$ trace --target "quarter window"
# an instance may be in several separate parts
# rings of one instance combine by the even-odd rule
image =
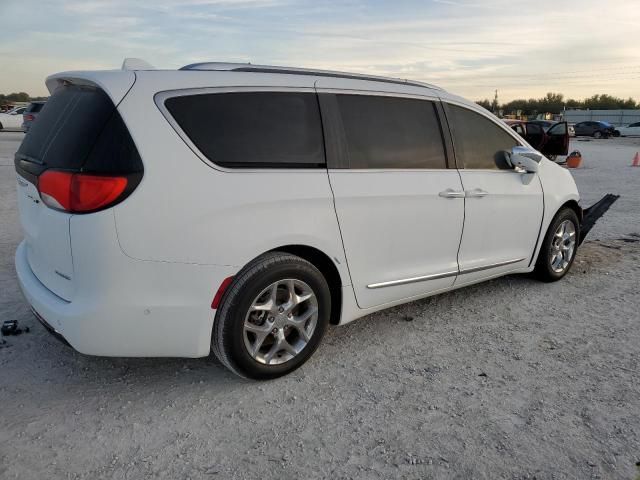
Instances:
[[[509,133],[482,115],[471,110],[453,105],[448,105],[447,111],[449,123],[452,131],[457,162],[468,169],[509,169],[510,167],[506,160],[505,152],[520,144]]]
[[[318,102],[315,93],[289,92],[237,92],[233,93],[199,94],[173,97],[166,100],[165,105],[180,127],[200,151],[211,161],[221,166],[232,167],[316,168],[325,166],[325,160],[322,131]]]
[[[347,158],[344,166],[354,169],[446,169],[446,160],[440,126],[434,103],[430,101],[380,96],[338,94],[336,98],[337,108],[343,126],[344,148]]]

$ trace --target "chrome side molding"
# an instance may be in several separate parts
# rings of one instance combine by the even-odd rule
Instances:
[[[375,283],[367,285],[367,289],[374,289],[420,282],[431,280],[439,279],[481,271],[500,267],[520,262],[526,260],[526,256],[522,258],[514,259],[473,268],[466,269],[458,271],[452,271],[434,274],[408,278]]]
[[[371,284],[366,287],[370,289],[374,289],[392,286],[402,285],[412,283],[422,282],[423,281],[439,279],[458,275],[458,271],[449,271],[451,272],[446,272],[435,274],[409,278],[389,281]]]
[[[522,258],[509,260],[482,266],[460,270],[459,274],[461,275],[463,274],[474,273],[476,272],[490,269],[517,263],[525,260],[528,258],[524,257]]]

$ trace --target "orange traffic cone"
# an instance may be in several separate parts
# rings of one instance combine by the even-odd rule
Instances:
[[[640,153],[638,152],[637,152],[634,157],[631,166],[636,167],[640,167]]]

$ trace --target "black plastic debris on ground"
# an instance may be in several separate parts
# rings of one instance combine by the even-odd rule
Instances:
[[[600,217],[606,213],[611,206],[620,196],[612,194],[606,194],[603,198],[591,206],[583,210],[583,218],[580,229],[580,235],[579,244],[582,244],[585,238]]]
[[[17,320],[8,320],[3,322],[2,326],[0,327],[0,331],[4,336],[19,335],[23,333],[28,333],[29,331],[28,326],[23,329],[18,327],[18,323]]]

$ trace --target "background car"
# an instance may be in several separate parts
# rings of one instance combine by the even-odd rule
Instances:
[[[548,130],[559,122],[548,120],[532,120],[527,123],[540,125],[544,130],[546,132],[548,132]],[[575,135],[574,125],[570,124],[568,126],[568,134],[570,137],[574,137]]]
[[[607,138],[611,136],[616,136],[616,130],[611,123],[601,121],[587,121],[576,123],[574,127],[576,136],[591,136],[595,138]]]
[[[39,113],[45,105],[46,101],[37,101],[29,104],[23,114],[23,118],[22,129],[26,132],[28,131],[32,124],[36,119]]]
[[[504,119],[503,121],[535,148],[546,156],[550,160],[555,161],[559,155],[567,155],[569,144],[570,128],[566,122],[547,122],[551,124],[545,129],[541,121],[532,121],[528,122],[520,120]]]
[[[0,113],[0,130],[7,129],[20,130],[23,122],[23,118],[22,115],[26,109],[26,107],[22,106],[21,107],[17,107],[5,113]]]
[[[636,122],[630,124],[626,126],[618,127],[617,129],[619,132],[621,136],[640,136],[640,122]]]

